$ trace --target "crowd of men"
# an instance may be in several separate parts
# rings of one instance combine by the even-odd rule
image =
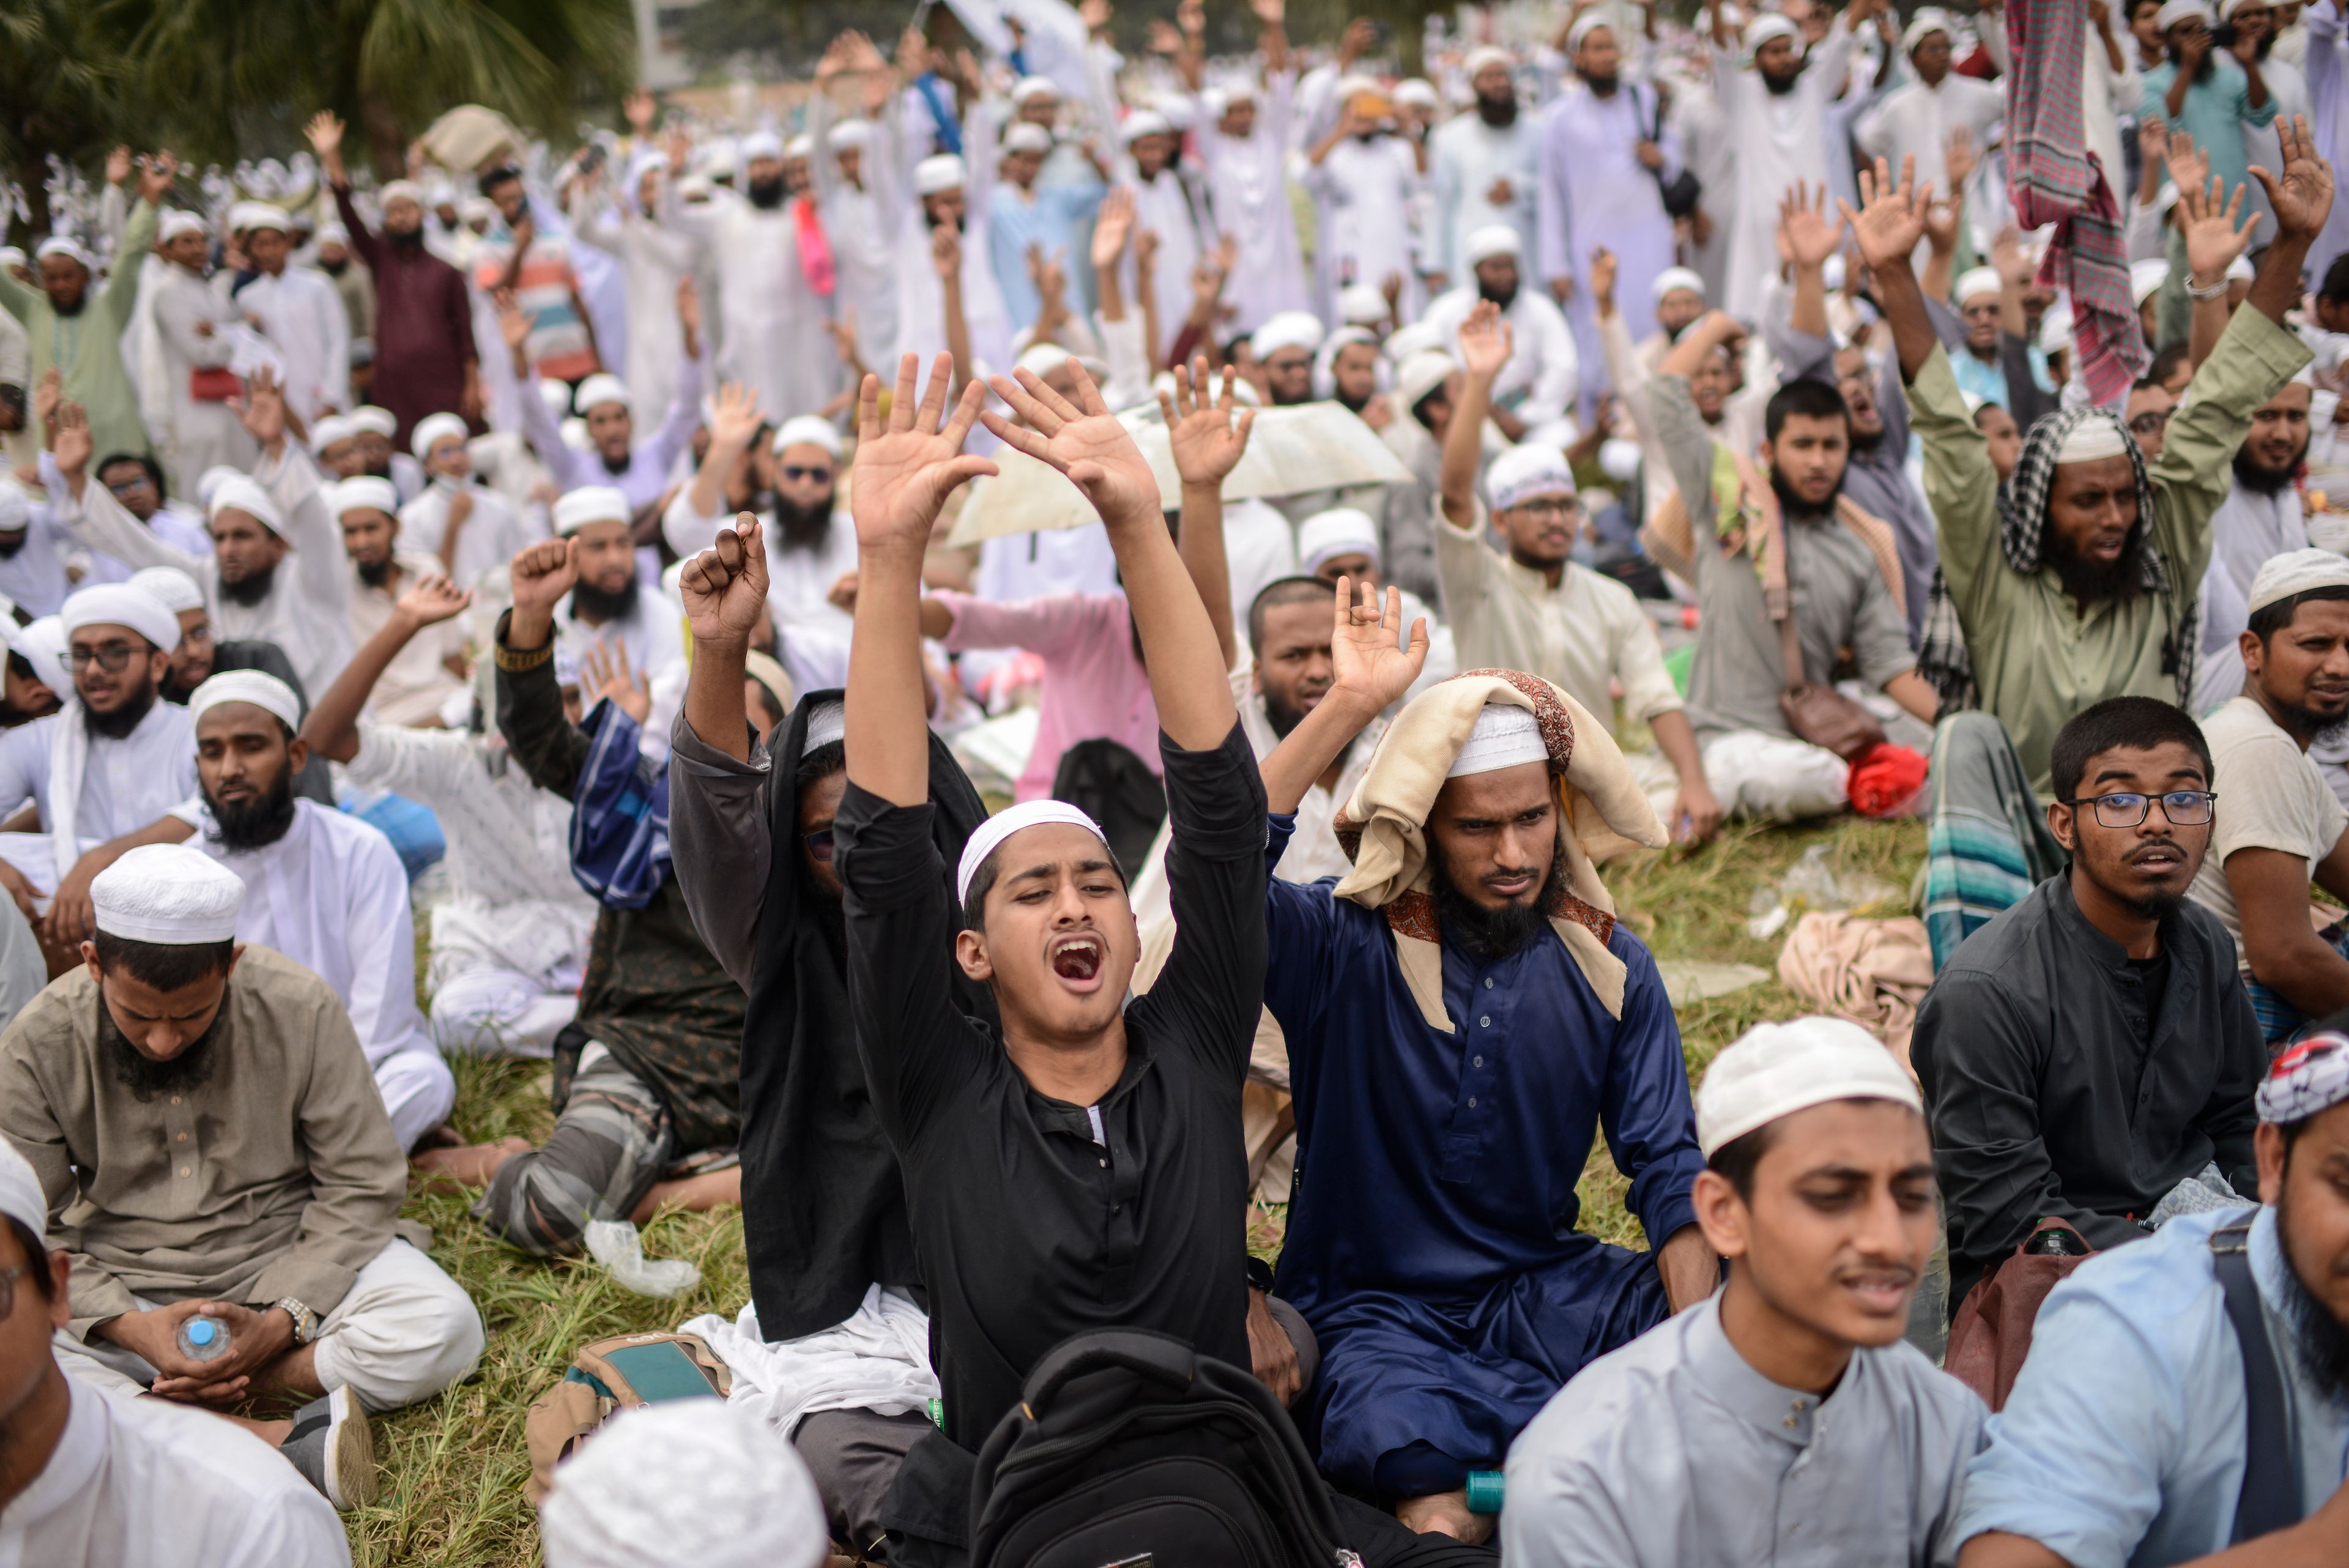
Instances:
[[[1277,0],[1249,0],[1253,51],[1210,59],[1200,0],[1121,57],[1107,1],[1015,8],[998,38],[836,38],[783,123],[704,124],[639,92],[578,152],[477,136],[474,162],[371,181],[330,113],[303,127],[316,173],[208,202],[168,153],[120,154],[30,252],[0,251],[0,1563],[347,1563],[340,1520],[379,1493],[370,1417],[440,1397],[484,1355],[483,1314],[398,1212],[414,1179],[464,1190],[490,1236],[545,1259],[668,1208],[739,1206],[751,1299],[696,1324],[736,1397],[621,1411],[558,1470],[541,1516],[550,1564],[964,1561],[975,1458],[1053,1347],[1102,1329],[1152,1329],[1258,1377],[1284,1407],[1370,1564],[2318,1563],[2349,1552],[2349,216],[2333,170],[2349,138],[2343,0],[2011,0],[1968,18],[1864,0],[1669,20],[1633,0],[1495,12],[1401,79],[1378,28],[1299,47]],[[1925,820],[1917,901],[1937,974],[1905,1053],[1839,1018],[1758,1024],[1692,1078],[1663,974],[1608,891],[1609,862],[1840,813]],[[470,1143],[452,1055],[546,1059],[552,1135]],[[1588,1235],[1578,1187],[1602,1136],[1644,1249]],[[1953,1325],[2007,1335],[1994,1389],[1943,1371]],[[1277,1265],[1249,1255],[1253,1202],[1288,1205]]]

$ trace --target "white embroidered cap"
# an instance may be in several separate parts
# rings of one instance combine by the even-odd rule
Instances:
[[[987,819],[968,839],[957,870],[957,902],[968,905],[971,881],[988,857],[1012,836],[1028,827],[1053,824],[1066,824],[1084,828],[1107,846],[1104,832],[1090,815],[1075,805],[1051,799],[1037,799],[1017,805]]]
[[[93,879],[89,890],[98,931],[136,941],[173,945],[212,944],[234,938],[243,887],[242,877],[217,860],[189,844],[152,844],[132,848]]]
[[[1756,1025],[1716,1056],[1696,1090],[1695,1106],[1699,1147],[1708,1158],[1722,1147],[1767,1124],[1815,1106],[1847,1099],[1881,1099],[1902,1105],[1922,1115],[1922,1100],[1917,1085],[1883,1044],[1858,1025],[1843,1019],[1815,1016]]]

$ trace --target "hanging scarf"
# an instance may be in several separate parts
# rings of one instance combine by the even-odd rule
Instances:
[[[1363,777],[1332,822],[1336,837],[1354,867],[1333,895],[1386,913],[1401,971],[1426,1023],[1441,1033],[1455,1033],[1443,1000],[1442,952],[1426,823],[1450,769],[1488,702],[1532,709],[1547,749],[1561,823],[1557,867],[1542,894],[1541,909],[1610,1016],[1620,1019],[1628,970],[1608,947],[1615,919],[1612,898],[1598,873],[1593,859],[1635,844],[1661,848],[1669,838],[1607,730],[1568,694],[1538,677],[1513,670],[1478,670],[1440,681],[1412,701],[1381,735]]]
[[[575,880],[602,903],[615,909],[641,909],[649,905],[670,871],[668,770],[666,761],[657,765],[642,756],[638,723],[607,698],[585,716],[581,727],[592,742],[576,786],[570,839],[572,867]]]
[[[2043,531],[2058,452],[2074,430],[2089,420],[2113,418],[2099,409],[2075,408],[2043,416],[2027,432],[2015,469],[1997,493],[2001,549],[2009,568],[2023,576],[2034,575],[2043,566]],[[1943,573],[1936,566],[1916,669],[1940,693],[1943,713],[1978,706],[1978,696],[1962,627]],[[2175,674],[2180,707],[2190,706],[2197,639],[2198,607],[2190,596],[2183,600],[2164,667]],[[2137,491],[2139,532],[2151,528],[2154,501],[2142,453],[2123,428]],[[2141,557],[2140,584],[2148,594],[2170,594],[2172,587],[2158,551],[2147,547]]]
[[[1786,608],[1783,521],[1776,493],[1763,470],[1715,441],[1712,473],[1716,542],[1724,555],[1748,548],[1774,617]],[[1696,580],[1694,531],[1683,497],[1676,493],[1661,504],[1639,535],[1642,547],[1660,565],[1692,584]],[[1891,528],[1839,491],[1835,503],[1836,519],[1868,546],[1893,600],[1905,618],[1907,587]]]
[[[831,297],[836,286],[836,270],[833,251],[812,196],[801,196],[793,201],[796,250],[802,275],[811,288],[821,296]]]
[[[2010,192],[2018,224],[2026,230],[2052,223],[2056,228],[2041,267],[2040,281],[2069,293],[2079,374],[2094,402],[2104,406],[2124,397],[2150,359],[2131,292],[2122,224],[2106,171],[2085,146],[2081,106],[2086,0],[2013,0],[2005,12],[2011,60],[2005,130]]]

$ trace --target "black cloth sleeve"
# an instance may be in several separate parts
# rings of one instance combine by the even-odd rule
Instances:
[[[1152,1033],[1153,1044],[1186,1042],[1213,1054],[1208,1065],[1237,1081],[1244,1076],[1263,999],[1266,964],[1267,797],[1245,730],[1237,722],[1221,744],[1210,751],[1187,752],[1162,734],[1161,750],[1169,805],[1169,844],[1165,867],[1177,935],[1160,977],[1136,1008],[1175,1025]]]
[[[2254,1098],[2271,1061],[2265,1037],[2230,950],[2215,955],[2210,969],[2222,978],[2223,1054],[2220,1074],[2196,1122],[2213,1143],[2213,1161],[2239,1194],[2256,1200],[2259,1195],[2254,1136],[2259,1120]]]
[[[497,621],[493,648],[498,724],[515,757],[535,784],[567,800],[574,800],[579,774],[590,750],[589,739],[565,717],[553,658],[552,636],[547,649],[517,653],[506,646],[511,609]]]

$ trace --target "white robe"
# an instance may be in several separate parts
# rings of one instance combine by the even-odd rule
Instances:
[[[1826,171],[1826,107],[1842,89],[1853,43],[1846,17],[1839,16],[1788,93],[1772,94],[1757,70],[1744,66],[1742,50],[1716,50],[1713,63],[1715,91],[1723,106],[1734,163],[1733,199],[1725,207],[1708,206],[1717,223],[1725,223],[1729,232],[1722,304],[1733,316],[1758,321],[1766,289],[1780,269],[1775,242],[1780,202],[1786,189],[1797,181],[1817,182]]]
[[[1381,286],[1391,275],[1402,280],[1402,314],[1406,320],[1417,315],[1423,299],[1413,248],[1409,210],[1420,180],[1412,147],[1399,136],[1382,134],[1368,139],[1347,136],[1331,148],[1319,166],[1308,165],[1303,181],[1315,199],[1318,218],[1317,310],[1325,322],[1337,319],[1335,302],[1339,291],[1357,282]]]
[[[903,198],[900,120],[893,103],[879,121],[867,122],[868,139],[859,159],[859,182],[853,185],[842,177],[837,156],[828,150],[811,161],[823,223],[838,269],[835,311],[843,319],[853,319],[859,349],[867,367],[884,367],[897,340],[897,272],[893,245],[899,232]],[[820,93],[815,99],[811,128],[821,146],[834,121],[829,99]]]
[[[853,616],[829,601],[829,592],[841,576],[857,570],[857,549],[854,524],[845,507],[835,507],[823,539],[812,549],[785,549],[771,513],[761,514],[770,576],[768,608],[779,628],[812,627],[845,641],[853,633]],[[681,488],[663,514],[663,532],[673,553],[688,560],[713,545],[719,531],[731,523],[733,514],[702,514],[693,505],[691,485]]]
[[[1530,109],[1522,109],[1509,128],[1495,129],[1472,109],[1436,128],[1429,140],[1429,174],[1433,194],[1432,232],[1423,237],[1424,270],[1443,275],[1453,287],[1470,281],[1465,248],[1469,234],[1490,224],[1506,224],[1518,234],[1523,256],[1535,255],[1537,196],[1541,158],[1541,118]],[[1510,199],[1495,204],[1489,197],[1497,182],[1507,183]]]
[[[745,383],[757,390],[762,410],[776,421],[819,411],[842,381],[841,361],[826,325],[832,305],[811,286],[802,270],[793,202],[765,211],[740,198],[719,194],[705,206],[680,206],[674,219],[681,230],[700,238],[713,262],[719,283],[718,381]]]
[[[1988,149],[1990,130],[2004,117],[2004,93],[2000,86],[1951,71],[1935,86],[1916,78],[1885,95],[1857,125],[1855,140],[1865,157],[1885,159],[1897,175],[1905,157],[1914,157],[1915,180],[1920,185],[1930,182],[1937,195],[1947,194],[1946,150],[1951,133],[1963,130],[1978,156]]]
[[[2305,43],[2304,67],[2317,152],[2338,169],[2349,166],[2349,104],[2344,101],[2349,88],[2349,42],[2337,0],[2331,0],[2302,11]],[[2349,202],[2336,200],[2307,259],[2308,275],[2321,283],[2333,259],[2349,249]]]
[[[1603,99],[1578,82],[1560,94],[1544,116],[1537,206],[1539,233],[1537,263],[1524,277],[1527,286],[1566,275],[1574,283],[1565,311],[1576,338],[1584,392],[1594,397],[1605,386],[1604,356],[1588,286],[1591,253],[1603,245],[1617,257],[1616,305],[1637,336],[1645,337],[1654,324],[1653,280],[1675,260],[1673,226],[1662,205],[1657,174],[1640,162],[1635,149],[1655,130],[1657,101],[1652,88],[1627,83]],[[1668,174],[1679,168],[1677,139],[1667,130],[1661,140]]]
[[[1158,237],[1151,285],[1160,337],[1153,357],[1163,364],[1183,327],[1192,301],[1191,274],[1203,254],[1215,245],[1215,229],[1197,182],[1172,168],[1162,170],[1155,178],[1143,178],[1128,159],[1123,171],[1123,181],[1133,192],[1136,230],[1152,230]],[[1135,256],[1130,245],[1121,264],[1132,308],[1139,312]]]
[[[1513,355],[1494,380],[1492,395],[1495,405],[1536,427],[1573,412],[1580,380],[1579,359],[1574,337],[1560,310],[1531,279],[1525,279],[1504,315],[1514,334]],[[1431,303],[1423,319],[1438,332],[1446,349],[1457,356],[1457,332],[1481,296],[1473,282],[1452,289]]]
[[[287,404],[306,424],[326,412],[352,408],[348,380],[349,317],[333,281],[323,273],[288,264],[279,275],[256,276],[236,295],[235,308],[254,319],[284,364]]]
[[[151,313],[168,423],[153,432],[174,493],[193,497],[201,473],[213,465],[248,467],[255,454],[254,442],[243,430],[233,408],[225,400],[196,400],[190,393],[191,377],[195,370],[225,369],[233,350],[230,333],[238,317],[200,276],[174,264],[165,264],[151,290],[142,290],[141,307]]]
[[[2245,672],[2238,639],[2248,624],[2250,587],[2261,564],[2275,556],[2310,547],[2298,490],[2288,484],[2274,495],[2261,494],[2238,482],[2211,518],[2212,555],[2199,589],[2198,603],[2199,644],[2193,697],[2194,712],[2204,713],[2241,693]]]
[[[1312,308],[1288,191],[1286,162],[1295,73],[1280,71],[1268,80],[1250,136],[1242,140],[1227,137],[1211,121],[1204,121],[1194,135],[1205,169],[1208,204],[1219,232],[1237,237],[1237,259],[1224,296],[1235,313],[1227,329],[1232,335],[1249,333],[1275,313]]]
[[[634,409],[641,419],[669,407],[683,348],[678,305],[679,284],[692,272],[693,244],[685,235],[662,228],[634,212],[607,206],[578,223],[575,234],[584,243],[616,258],[623,275],[626,303],[626,379]],[[705,308],[705,323],[715,323],[716,312]],[[596,322],[601,345],[602,321]]]
[[[543,509],[536,509],[537,526],[533,526],[503,495],[475,480],[466,487],[471,497],[471,512],[460,529],[450,575],[460,587],[471,587],[487,571],[507,565],[515,554],[545,537]],[[454,493],[435,483],[399,509],[398,548],[438,558],[445,535],[447,515]]]
[[[78,700],[70,698],[61,711],[0,733],[0,813],[10,813],[26,798],[38,808],[40,833],[0,835],[0,851],[39,888],[52,891],[85,848],[146,827],[195,792],[197,785],[192,725],[186,707],[157,700],[129,735],[116,738],[88,733]]]
[[[594,626],[575,618],[572,596],[566,595],[556,606],[554,628],[563,650],[577,660],[589,647],[625,648],[632,674],[648,679],[651,705],[646,722],[641,726],[640,753],[656,763],[668,755],[670,727],[680,708],[688,673],[681,607],[657,588],[647,587],[641,591],[631,617]]]

